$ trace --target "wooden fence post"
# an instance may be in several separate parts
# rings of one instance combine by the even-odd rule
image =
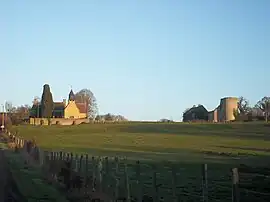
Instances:
[[[66,161],[67,156],[65,155],[68,155],[64,152],[62,152],[62,160]]]
[[[82,171],[82,167],[83,155],[80,156],[79,165],[79,172],[81,175]],[[83,176],[83,175],[82,174],[82,176]]]
[[[84,175],[85,181],[84,179],[85,183],[85,193],[88,193],[87,188],[90,184],[90,180],[88,178],[88,157],[89,159],[88,154],[86,154],[85,159],[85,164]]]
[[[153,171],[153,180],[152,184],[153,188],[153,202],[158,202],[158,193],[157,186],[156,171],[156,166],[153,165],[152,167]]]
[[[53,165],[54,163],[53,170],[53,174],[55,177],[57,166],[57,152],[53,152]]]
[[[233,178],[232,183],[233,181],[232,186],[232,202],[238,202],[240,201],[239,188],[239,177],[238,168],[233,168],[232,170]]]
[[[16,147],[17,145],[17,137],[14,138],[15,142],[14,140]]]
[[[104,168],[105,166],[104,173],[104,183],[105,187],[104,185],[105,191],[104,189],[105,193],[109,193],[109,186],[110,188],[109,184],[110,180],[109,182],[109,162],[108,157],[105,157],[105,163]]]
[[[23,148],[24,142],[24,140],[22,138],[20,141],[20,149]]]
[[[50,152],[50,161],[53,161],[53,152]]]
[[[94,191],[96,188],[96,168],[95,157],[92,157],[92,168],[93,166],[92,170],[93,168],[92,173],[92,178],[93,176],[92,183],[92,187]]]
[[[50,152],[49,157],[49,174],[52,175],[53,173],[54,162],[53,161],[53,152]]]
[[[202,167],[202,186],[203,198],[203,202],[208,202],[208,171],[207,164],[203,164]]]
[[[62,162],[63,158],[63,153],[64,152],[60,151],[60,159]]]
[[[137,161],[136,164],[136,170],[137,186],[137,200],[138,202],[142,202],[142,187],[141,174],[140,161]]]
[[[84,168],[85,174],[84,172],[86,179],[88,176],[88,163],[89,159],[88,154],[86,154],[85,159],[85,170]]]
[[[128,169],[126,161],[126,158],[125,161],[125,182],[127,194],[126,192],[127,195],[126,198],[127,196],[126,200],[127,202],[131,202],[130,191],[129,177],[128,173]]]
[[[73,153],[70,154],[70,159],[71,171],[73,170]]]
[[[115,194],[114,192],[115,201],[118,199],[119,195],[119,189],[120,183],[118,177],[119,166],[118,157],[115,157],[115,175],[114,173],[115,181]]]
[[[79,165],[78,167],[79,157],[77,153],[75,156],[74,164],[75,164],[74,170],[77,172],[79,171],[79,167],[78,169]]]
[[[99,187],[99,191],[102,192],[103,191],[102,188],[102,183],[103,179],[101,178],[103,178],[102,173],[103,175],[103,171],[102,158],[99,158],[98,165],[97,164],[98,168],[97,170],[98,170]]]
[[[72,174],[73,168],[73,153],[71,153],[70,156],[70,171]],[[72,178],[72,175],[71,173],[69,181],[70,180],[71,182]]]
[[[55,161],[57,162],[59,158],[58,152],[54,152],[55,156]]]
[[[175,202],[179,201],[178,200],[176,192],[177,181],[176,170],[175,165],[172,165],[171,169],[172,167],[172,187],[173,201]]]

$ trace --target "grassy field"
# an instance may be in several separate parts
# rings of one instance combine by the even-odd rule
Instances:
[[[201,163],[208,163],[209,193],[210,202],[221,198],[221,201],[230,201],[231,191],[231,167],[237,167],[241,163],[252,165],[265,165],[269,166],[270,142],[270,126],[263,123],[217,124],[194,124],[172,123],[167,124],[159,123],[136,123],[114,124],[87,124],[75,126],[19,126],[12,129],[17,131],[19,136],[29,139],[35,138],[38,144],[45,149],[50,150],[58,151],[62,150],[77,153],[87,153],[94,156],[115,156],[126,157],[132,161],[129,164],[129,174],[131,177],[132,192],[136,196],[136,169],[132,160],[136,159],[141,160],[152,160],[142,164],[141,171],[143,180],[145,184],[143,192],[148,193],[152,193],[152,179],[153,167],[155,167],[157,172],[157,182],[163,185],[159,188],[163,190],[160,195],[164,197],[165,201],[172,201],[168,197],[172,195],[171,190],[172,178],[171,169],[172,163],[178,173],[176,177],[178,186],[177,193],[183,198],[188,201],[198,201],[201,196]],[[246,197],[245,201],[254,201],[257,197],[246,193],[248,191],[243,191]],[[119,165],[123,171],[123,165]],[[171,159],[173,162],[167,162]]]
[[[137,157],[153,159],[170,159],[181,160],[178,158],[186,158],[186,155],[192,155],[195,159],[221,152],[242,155],[261,155],[265,156],[270,154],[270,127],[260,124],[188,124],[176,123],[172,124],[152,123],[131,123],[129,124],[89,124],[74,126],[19,126],[13,129],[18,131],[19,136],[29,139],[34,137],[40,146],[47,149],[70,151],[80,153],[87,153],[95,155]]]

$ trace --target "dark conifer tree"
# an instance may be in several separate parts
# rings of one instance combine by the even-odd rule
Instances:
[[[54,105],[53,100],[52,93],[50,92],[50,88],[48,84],[45,84],[43,87],[43,92],[41,100],[41,117],[46,118],[50,118],[52,117],[53,107],[53,103]]]

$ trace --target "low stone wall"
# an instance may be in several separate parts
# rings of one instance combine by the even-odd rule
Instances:
[[[57,118],[52,118],[50,119],[51,125],[74,125],[72,124],[77,125],[83,123],[89,123],[89,119],[73,119]],[[46,118],[30,118],[30,124],[33,125],[49,125],[49,120]]]

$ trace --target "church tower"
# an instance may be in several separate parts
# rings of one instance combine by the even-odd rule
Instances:
[[[73,101],[75,101],[75,95],[72,89],[71,90],[69,94],[68,102]]]

